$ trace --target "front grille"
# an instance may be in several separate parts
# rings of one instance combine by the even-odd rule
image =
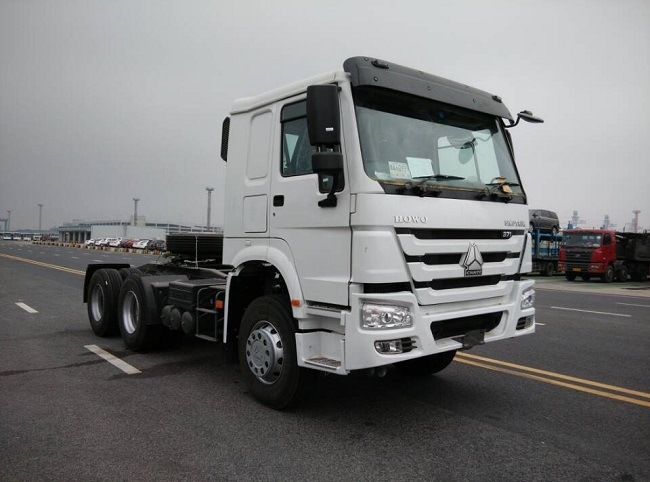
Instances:
[[[487,332],[492,330],[498,326],[502,318],[503,312],[496,312],[447,320],[432,322],[430,327],[435,340],[438,340],[455,336],[460,336],[472,331],[481,330]]]
[[[422,305],[464,301],[476,299],[476,293],[470,292],[472,288],[483,287],[480,297],[503,296],[512,288],[500,282],[514,279],[517,273],[526,238],[526,230],[482,229],[428,229],[400,227],[395,229],[418,301]]]

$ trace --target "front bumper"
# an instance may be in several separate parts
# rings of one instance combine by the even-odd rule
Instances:
[[[521,310],[520,305],[523,292],[535,285],[531,279],[524,281],[513,281],[514,285],[507,299],[491,303],[487,300],[482,300],[473,307],[471,302],[454,311],[442,312],[439,305],[427,306],[419,306],[413,293],[383,294],[352,294],[351,299],[351,310],[345,317],[344,367],[346,371],[375,367],[424,356],[463,348],[462,335],[457,334],[460,328],[453,323],[458,319],[480,319],[482,315],[501,314],[497,325],[484,333],[484,342],[491,342],[534,333],[535,329],[534,319],[535,308]],[[406,328],[379,330],[362,329],[360,320],[363,302],[390,304],[408,307],[413,315],[413,326]],[[398,339],[410,339],[410,352],[397,354],[381,354],[375,348],[375,342],[393,340]],[[440,330],[443,325],[452,328]],[[451,336],[444,335],[453,332]],[[434,331],[438,334],[434,338]]]

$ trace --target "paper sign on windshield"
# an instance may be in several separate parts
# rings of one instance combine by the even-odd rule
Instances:
[[[433,176],[434,174],[432,163],[431,159],[425,158],[410,157],[406,157],[408,163],[408,167],[413,178],[426,177]]]

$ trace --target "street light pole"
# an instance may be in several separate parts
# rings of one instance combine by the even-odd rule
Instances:
[[[38,229],[39,233],[41,232],[42,228],[42,212],[43,204],[38,204],[39,208],[39,220]]]
[[[6,231],[10,231],[10,220],[11,210],[7,210],[8,215],[6,223]]]
[[[208,194],[207,216],[207,229],[210,230],[211,214],[211,197],[212,191],[215,189],[212,187],[206,187]]]
[[[136,226],[137,220],[137,209],[138,203],[140,199],[138,198],[133,198],[134,204],[134,211],[133,222],[133,226]]]

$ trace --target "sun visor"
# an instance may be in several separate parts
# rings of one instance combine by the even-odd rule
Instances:
[[[503,103],[500,97],[447,79],[395,64],[376,59],[371,59],[367,57],[354,57],[346,60],[343,65],[345,71],[350,74],[352,86],[372,86],[394,90],[485,113],[504,118],[514,120],[507,108]]]

